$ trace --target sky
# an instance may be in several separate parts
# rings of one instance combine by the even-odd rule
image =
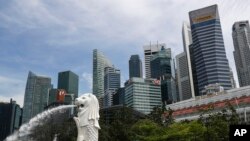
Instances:
[[[171,48],[173,56],[183,52],[182,34],[181,33],[183,21],[189,21],[188,12],[194,10],[215,4],[218,4],[220,17],[226,51],[230,66],[233,70],[236,81],[238,80],[236,72],[233,54],[232,27],[233,23],[237,21],[250,19],[250,0],[208,0],[204,1],[198,0],[116,0],[15,0],[0,0],[0,101],[8,102],[12,98],[22,106],[28,72],[31,71],[38,75],[43,75],[51,77],[53,86],[57,88],[57,80],[58,72],[70,70],[79,75],[79,89],[80,95],[87,92],[92,92],[92,53],[93,49],[97,49],[103,52],[111,61],[115,66],[121,70],[121,79],[123,84],[128,78],[128,60],[132,54],[139,54],[143,62],[143,46],[152,43],[165,43],[167,48]]]

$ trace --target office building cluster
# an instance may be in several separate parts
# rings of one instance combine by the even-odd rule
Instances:
[[[51,78],[46,76],[41,76],[37,75],[32,72],[29,72],[27,81],[26,85],[24,101],[22,123],[24,123],[28,122],[31,118],[35,116],[39,113],[43,111],[48,108],[60,105],[71,104],[73,103],[74,99],[78,97],[78,86],[79,80],[78,75],[70,71],[66,71],[62,72],[58,72],[58,87],[53,89],[53,85],[51,83]]]
[[[165,43],[148,44],[143,46],[144,56],[144,70],[145,78],[143,78],[143,73],[142,62],[138,54],[131,55],[130,59],[128,59],[129,73],[129,79],[124,83],[124,87],[120,87],[120,71],[112,65],[105,55],[96,49],[93,52],[93,92],[98,98],[103,109],[117,105],[123,105],[134,109],[145,114],[149,114],[156,106],[166,106],[206,95],[222,93],[236,88],[235,80],[227,59],[223,37],[219,13],[217,4],[207,7],[195,10],[189,12],[189,22],[183,22],[182,32],[183,48],[183,52],[175,56],[172,55],[171,48],[167,47]],[[250,85],[250,30],[248,21],[242,21],[234,23],[232,30],[232,35],[235,49],[234,56],[240,87],[246,86]],[[111,89],[111,83],[113,86]]]
[[[178,83],[180,99],[182,101],[168,105],[166,106],[174,110],[173,116],[177,121],[198,119],[201,111],[213,107],[212,112],[218,112],[225,108],[229,103],[234,106],[241,119],[246,122],[250,121],[250,68],[250,30],[248,21],[241,21],[233,23],[232,31],[232,35],[235,51],[233,52],[240,88],[236,88],[236,86],[232,71],[228,63],[226,56],[219,14],[217,5],[207,7],[189,12],[190,22],[190,26],[184,23],[183,28],[183,32],[184,52],[176,56],[177,65]],[[182,70],[182,67],[189,71],[189,72]],[[187,84],[186,80],[190,80]]]
[[[128,80],[121,87],[121,70],[114,66],[108,58],[99,50],[93,49],[93,93],[98,98],[100,107],[102,109],[114,108],[114,106],[126,106],[144,114],[149,114],[156,107],[166,106],[176,110],[173,115],[179,119],[191,119],[197,117],[199,111],[201,107],[206,107],[212,104],[216,104],[217,109],[224,107],[227,99],[232,104],[238,104],[238,111],[244,111],[243,116],[250,115],[250,110],[246,106],[250,107],[249,93],[250,77],[250,29],[248,21],[241,21],[235,22],[232,26],[232,37],[234,45],[234,57],[240,88],[236,88],[234,77],[227,59],[223,37],[220,18],[217,5],[214,5],[189,12],[189,22],[183,22],[182,32],[183,48],[183,52],[173,57],[171,49],[164,43],[147,44],[142,47],[144,55],[143,62],[138,54],[133,54],[128,58],[129,74]],[[64,104],[71,104],[78,95],[78,89],[79,77],[74,73],[70,71],[66,71],[58,73],[58,84],[57,88],[53,88],[50,77],[37,75],[33,72],[29,72],[26,85],[23,110],[12,100],[8,103],[0,103],[0,122],[0,140],[5,138],[9,134],[18,129],[21,124],[27,122],[33,117],[47,108]],[[242,100],[237,101],[237,98]]]
[[[4,140],[7,136],[11,134],[16,130],[18,130],[21,125],[25,123],[29,122],[29,120],[45,110],[56,106],[63,105],[73,104],[74,99],[78,97],[78,88],[79,78],[76,74],[71,71],[58,72],[58,88],[53,88],[50,77],[38,75],[30,71],[28,75],[25,91],[23,108],[20,107],[15,101],[11,99],[9,103],[0,103],[0,140]],[[65,111],[65,115],[71,116],[73,113],[73,111]]]

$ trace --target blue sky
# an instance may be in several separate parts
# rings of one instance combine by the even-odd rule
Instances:
[[[91,92],[92,84],[92,50],[96,48],[102,51],[112,62],[117,68],[121,69],[122,79],[123,83],[128,77],[128,61],[131,54],[139,54],[142,60],[144,58],[142,46],[150,42],[155,43],[166,43],[167,47],[171,47],[174,56],[183,51],[181,32],[182,22],[188,20],[188,12],[200,8],[214,4],[218,4],[219,8],[226,50],[230,65],[233,69],[235,78],[237,78],[233,56],[233,46],[231,34],[231,30],[232,26],[235,21],[250,19],[250,1],[248,0],[212,0],[208,1],[192,0],[187,1],[183,0],[123,0],[64,0],[0,0],[0,86],[0,101],[7,101],[11,98],[15,99],[19,105],[23,105],[23,99],[28,71],[30,70],[39,75],[45,75],[51,77],[53,85],[57,87],[57,75],[59,71],[71,70],[80,76],[79,93]]]

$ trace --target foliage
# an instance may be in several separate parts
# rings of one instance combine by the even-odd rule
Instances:
[[[173,122],[174,124],[174,119],[172,115],[174,111],[171,109],[170,108],[166,109],[165,106],[160,107],[158,106],[159,107],[154,107],[152,112],[148,115],[148,118],[153,121],[159,125],[167,126],[172,124]]]
[[[29,137],[33,140],[38,141],[43,141],[47,140],[48,141],[52,141],[55,137],[56,136],[59,141],[74,141],[76,140],[77,132],[76,126],[74,121],[71,117],[71,119],[66,119],[66,118],[61,122],[55,120],[57,119],[49,118],[47,119],[37,126],[35,128],[32,132]]]
[[[234,124],[239,124],[240,120],[233,106],[229,103],[227,109],[222,109],[221,112],[213,113],[213,106],[207,109],[202,111],[199,119],[191,121],[174,122],[173,115],[172,117],[173,110],[157,107],[148,115],[144,119],[134,115],[136,114],[130,108],[124,107],[109,113],[109,118],[105,117],[104,113],[100,113],[101,115],[100,121],[101,130],[99,130],[99,140],[102,141],[158,141],[177,141],[202,141],[206,140],[211,141],[225,141],[229,140],[228,134],[229,132],[229,125]],[[52,140],[57,133],[58,137],[58,141],[76,141],[77,132],[74,121],[72,119],[68,120],[64,120],[62,123],[58,123],[51,119],[44,122],[47,124],[38,125],[36,129],[32,132],[32,139],[37,141]],[[166,122],[161,122],[163,118]]]
[[[148,119],[142,119],[144,120],[140,120],[132,126],[131,130],[132,132],[131,140],[149,140],[147,141],[154,140],[160,140],[160,139],[165,133],[162,127],[160,126],[156,123]]]
[[[115,111],[111,112],[110,111],[108,115],[105,115],[105,112],[101,112],[100,115],[101,116],[100,121],[101,130],[99,130],[99,140],[102,141],[118,141],[121,139],[127,141],[129,141],[132,133],[131,128],[139,119],[135,114],[134,111],[127,107],[123,107]]]
[[[239,124],[240,122],[240,120],[238,115],[236,112],[235,108],[229,103],[227,103],[228,107],[224,109],[223,108],[221,112],[214,113],[213,114],[211,109],[209,109],[201,114],[199,119],[198,121],[204,125],[202,126],[205,126],[207,131],[206,132],[206,138],[209,138],[209,140],[214,140],[225,141],[229,140],[229,126],[235,124]]]

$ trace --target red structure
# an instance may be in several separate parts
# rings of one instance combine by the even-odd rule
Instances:
[[[211,108],[216,109],[222,109],[226,107],[228,103],[229,103],[234,106],[238,106],[244,104],[250,104],[250,96],[242,96],[238,98],[233,98],[229,100],[228,99],[221,101],[217,101],[213,103],[204,104],[202,105],[198,105],[191,107],[180,109],[175,110],[173,113],[173,115],[174,117],[182,115],[191,114],[202,111],[202,110],[206,110]]]
[[[57,99],[56,97],[57,102],[64,102],[65,97],[66,93],[67,92],[63,89],[58,89],[57,94]]]

